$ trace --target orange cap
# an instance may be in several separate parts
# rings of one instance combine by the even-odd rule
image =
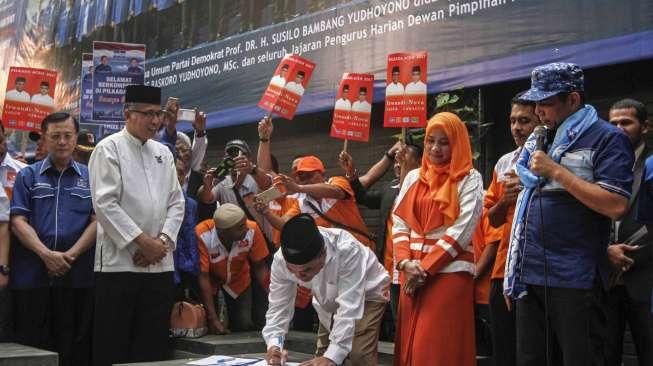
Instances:
[[[301,158],[298,162],[296,170],[298,172],[309,172],[318,171],[324,174],[325,170],[323,163],[317,157],[313,156],[308,156]]]

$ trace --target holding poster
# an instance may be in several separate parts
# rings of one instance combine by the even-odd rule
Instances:
[[[388,55],[387,79],[384,120],[384,127],[396,127],[405,128],[424,127],[426,123],[426,113],[427,105],[426,101],[427,87],[427,51],[410,53],[397,53]]]
[[[369,133],[371,114],[371,105],[373,98],[373,88],[374,76],[371,74],[366,74],[344,73],[342,79],[338,92],[334,108],[333,119],[330,136],[341,139],[367,142],[369,139]]]
[[[7,84],[4,107],[2,117],[6,128],[25,130],[32,130],[36,131],[40,130],[40,123],[44,117],[53,112],[55,105],[54,97],[57,75],[56,71],[41,69],[21,67],[10,67]]]
[[[89,53],[83,53],[82,56],[81,85],[81,91],[80,112],[81,122],[86,123],[92,121],[93,113],[93,54]]]
[[[288,54],[282,59],[261,99],[258,104],[258,106],[270,112],[290,120],[294,117],[296,110],[307,87],[315,67],[315,63],[293,54]]]
[[[92,120],[108,122],[124,122],[123,108],[126,85],[144,84],[144,70],[141,64],[145,59],[145,45],[104,42],[93,42],[93,60],[94,66],[93,79]]]

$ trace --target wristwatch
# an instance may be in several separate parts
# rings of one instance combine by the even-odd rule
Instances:
[[[174,247],[174,242],[168,237],[169,236],[163,233],[160,233],[158,237],[161,240],[166,244],[172,247],[173,245]]]
[[[252,168],[250,172],[250,175],[255,175],[258,169],[257,165],[253,163]]]
[[[7,265],[0,265],[0,274],[1,274],[6,276],[10,274],[10,267]]]

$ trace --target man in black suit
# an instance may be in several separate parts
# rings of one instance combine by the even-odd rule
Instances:
[[[647,109],[641,102],[631,99],[623,99],[612,106],[609,113],[610,123],[622,129],[631,140],[636,159],[633,168],[634,181],[628,210],[621,220],[613,222],[613,244],[607,250],[608,259],[615,268],[611,281],[607,299],[608,330],[607,335],[607,365],[621,365],[625,323],[628,322],[637,352],[639,365],[653,365],[653,316],[651,312],[651,297],[653,286],[653,241],[653,237],[644,226],[636,221],[636,203],[640,196],[642,176],[645,160],[653,152],[645,145],[644,136],[647,131]]]

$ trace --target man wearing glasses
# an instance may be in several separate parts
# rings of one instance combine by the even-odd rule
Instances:
[[[12,246],[10,286],[13,290],[14,302],[15,342],[58,352],[60,365],[84,365],[90,362],[90,341],[93,304],[93,273],[92,266],[96,233],[96,225],[89,185],[89,176],[87,167],[74,161],[72,155],[75,148],[79,123],[67,113],[53,113],[44,118],[41,127],[49,153],[46,158],[19,171],[14,185],[10,210],[12,230],[21,243]]]
[[[169,355],[169,341],[170,315],[174,298],[173,265],[173,252],[184,214],[184,198],[178,181],[172,153],[162,144],[151,139],[159,129],[163,115],[160,104],[161,94],[160,88],[140,85],[131,85],[126,88],[124,116],[126,120],[125,128],[99,142],[92,153],[89,165],[91,173],[91,192],[98,220],[97,248],[95,261],[96,287],[93,344],[94,365],[165,360]]]

